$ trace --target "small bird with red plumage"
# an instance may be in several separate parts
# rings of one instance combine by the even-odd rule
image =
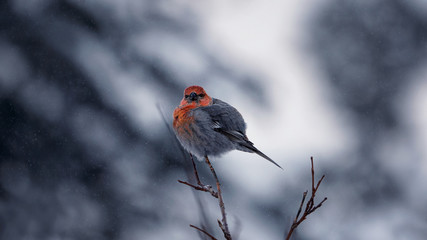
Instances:
[[[232,106],[218,99],[211,98],[201,86],[190,86],[184,90],[184,96],[179,105],[174,111],[173,116],[173,126],[176,136],[183,147],[192,154],[200,158],[211,156],[217,156],[232,150],[238,150],[246,152],[255,153],[276,165],[282,169],[277,163],[256,148],[246,135],[246,124],[241,114]]]

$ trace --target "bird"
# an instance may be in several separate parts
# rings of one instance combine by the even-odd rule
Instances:
[[[187,87],[184,91],[184,95],[178,107],[176,107],[173,113],[173,128],[178,140],[185,149],[191,154],[196,156],[200,159],[210,156],[218,156],[229,151],[235,150],[239,150],[244,152],[255,153],[272,163],[283,170],[284,169],[269,157],[255,147],[246,135],[246,124],[242,116],[237,109],[225,102],[215,98],[210,97],[202,87],[194,85]]]

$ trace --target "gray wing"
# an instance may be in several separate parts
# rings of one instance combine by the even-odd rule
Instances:
[[[253,152],[257,154],[271,162],[280,168],[284,169],[280,166],[270,158],[256,148],[252,142],[248,139],[245,133],[246,129],[246,125],[240,113],[235,108],[228,104],[220,100],[214,98],[212,105],[195,109],[196,112],[197,110],[200,114],[206,116],[203,119],[208,121],[208,123],[213,130],[226,136],[228,139],[237,144],[237,149],[243,151],[249,152]]]
[[[246,131],[246,125],[243,118],[239,112],[235,108],[228,104],[222,101],[217,99],[213,99],[213,104],[209,106],[198,108],[203,112],[209,116],[210,120],[210,127],[217,132],[224,135],[233,142],[238,144],[240,146],[239,150],[248,151],[256,151],[256,148],[254,148],[253,143],[249,141],[245,133]]]
[[[207,113],[210,117],[212,121],[212,127],[216,130],[222,130],[230,132],[237,132],[245,136],[246,125],[242,116],[235,108],[228,104],[220,100],[213,98],[213,104],[209,106],[198,108],[202,111]]]

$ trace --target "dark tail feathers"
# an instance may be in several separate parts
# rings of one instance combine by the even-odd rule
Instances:
[[[269,161],[281,169],[284,170],[284,169],[269,157],[260,151],[254,146],[253,146],[252,142],[248,141],[247,140],[246,144],[240,144],[245,147],[249,150],[255,153]]]
[[[283,170],[283,168],[270,158],[266,155],[254,147],[254,153],[255,153],[269,161],[278,167]]]

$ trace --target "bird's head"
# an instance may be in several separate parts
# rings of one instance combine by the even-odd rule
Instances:
[[[184,96],[182,100],[181,99],[180,107],[190,105],[194,105],[194,107],[207,106],[209,106],[212,102],[212,98],[206,94],[205,90],[202,87],[198,86],[189,86],[191,87],[187,87],[184,91]]]

